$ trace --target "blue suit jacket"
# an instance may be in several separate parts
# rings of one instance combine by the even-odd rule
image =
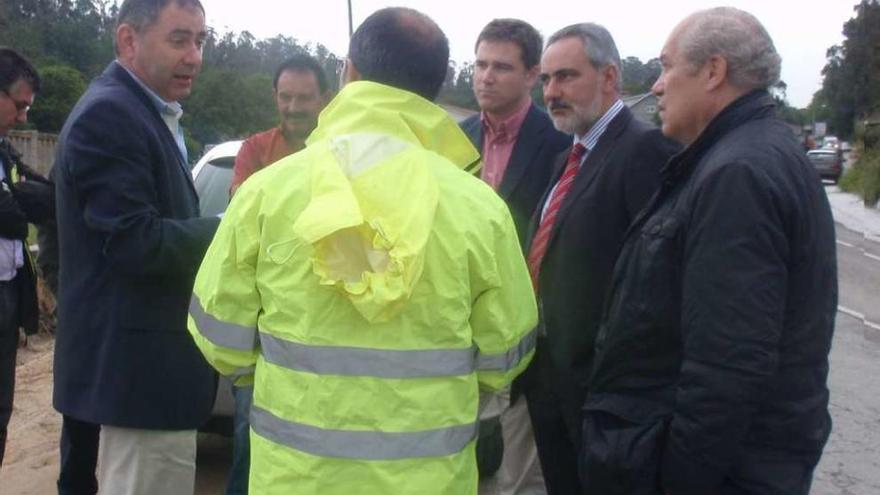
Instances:
[[[508,204],[516,227],[520,243],[524,246],[529,223],[539,201],[548,185],[556,156],[572,144],[572,138],[556,130],[547,114],[536,106],[532,104],[523,122],[499,188],[498,193]],[[463,121],[461,127],[477,149],[482,151],[483,139],[482,126],[479,113]]]
[[[54,405],[60,412],[88,422],[133,428],[177,430],[197,428],[208,417],[214,398],[215,376],[195,346],[186,329],[187,310],[196,271],[220,220],[199,217],[198,201],[189,170],[169,130],[146,93],[127,71],[113,62],[102,75],[95,79],[69,116],[60,135],[55,165],[60,264],[57,337],[56,341]]]

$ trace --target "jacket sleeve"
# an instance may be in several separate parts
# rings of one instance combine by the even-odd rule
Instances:
[[[673,495],[713,493],[741,449],[743,440],[767,380],[776,370],[786,301],[788,244],[785,221],[787,214],[785,204],[759,164],[729,163],[709,175],[697,190],[688,229],[684,236],[682,295],[682,364],[676,396],[676,406],[663,459],[664,488]]]
[[[628,163],[627,178],[623,181],[624,187],[624,196],[628,217],[631,222],[637,215],[646,205],[659,188],[661,181],[661,170],[670,157],[681,148],[676,143],[664,137],[658,129],[652,129],[642,136],[635,152],[635,159]]]
[[[0,237],[8,239],[26,239],[28,232],[27,218],[19,206],[8,187],[7,182],[3,181],[0,185]]]
[[[259,249],[258,203],[252,195],[246,195],[244,190],[232,201],[208,250],[196,277],[188,321],[188,328],[196,343],[208,362],[222,374],[228,377],[237,385],[252,384],[254,368],[259,350],[258,330],[257,325],[261,304],[256,285],[256,268]]]
[[[482,389],[497,390],[503,388],[525,369],[533,355],[536,337],[537,309],[531,282],[519,244],[514,225],[506,206],[498,199],[500,205],[498,219],[488,249],[474,256],[471,285],[475,295],[470,318],[474,341],[477,348],[477,376]]]
[[[88,110],[70,129],[65,150],[66,173],[83,207],[84,221],[88,227],[104,235],[103,253],[113,269],[136,275],[164,275],[179,276],[183,273],[194,274],[219,222],[218,218],[172,218],[161,215],[159,208],[162,201],[156,191],[156,168],[170,165],[151,163],[162,151],[155,149],[156,137],[149,134],[152,130],[126,109],[114,104],[103,103]]]

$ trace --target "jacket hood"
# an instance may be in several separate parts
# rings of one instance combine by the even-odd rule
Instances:
[[[422,273],[427,242],[432,229],[440,191],[432,168],[439,162],[465,168],[479,159],[479,154],[453,120],[440,108],[415,94],[371,82],[355,82],[346,86],[321,114],[318,125],[306,143],[314,154],[310,164],[311,193],[309,202],[294,224],[295,233],[314,247],[313,268],[322,285],[334,286],[344,294],[364,318],[371,322],[390,320],[405,306]]]

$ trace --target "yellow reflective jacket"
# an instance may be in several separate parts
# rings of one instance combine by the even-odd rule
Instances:
[[[498,390],[524,369],[533,354],[537,313],[531,284],[507,207],[489,187],[465,170],[478,162],[478,153],[444,110],[413,94],[367,81],[348,84],[323,112],[306,148],[255,174],[236,193],[196,278],[188,329],[211,365],[241,383],[253,379],[255,387],[251,421],[251,492],[261,494],[476,494],[477,476],[474,453],[479,387]]]

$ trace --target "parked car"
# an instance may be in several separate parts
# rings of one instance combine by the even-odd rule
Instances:
[[[826,148],[811,150],[807,152],[807,156],[822,179],[830,180],[835,184],[837,184],[842,173],[843,168],[841,155],[838,149]]]
[[[214,216],[225,211],[229,201],[229,191],[232,178],[235,158],[242,144],[242,141],[228,141],[212,147],[201,157],[192,170],[193,178],[200,203],[200,209],[203,216]]]
[[[201,215],[206,216],[214,216],[225,211],[230,199],[229,192],[232,179],[234,160],[243,141],[229,141],[210,148],[199,160],[192,170],[193,180],[199,199]],[[231,383],[224,377],[220,377],[218,384],[216,397],[211,419],[202,429],[230,436],[232,431],[232,418],[234,411],[234,401],[231,391]]]
[[[840,143],[839,139],[835,136],[825,136],[822,143],[822,148],[838,150],[840,149]]]

